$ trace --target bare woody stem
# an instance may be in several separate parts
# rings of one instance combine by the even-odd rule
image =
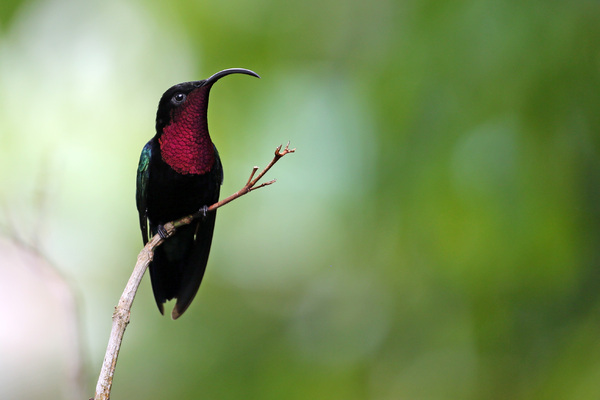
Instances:
[[[262,170],[256,178],[253,178],[259,168],[255,165],[246,184],[238,191],[224,199],[208,207],[206,211],[211,212],[248,193],[251,191],[270,185],[276,182],[276,180],[269,181],[256,186],[258,182],[271,168],[277,161],[287,154],[295,152],[296,149],[289,149],[289,141],[283,150],[281,145],[276,148],[274,157],[270,163]],[[167,237],[169,237],[174,233],[176,228],[191,223],[194,219],[198,218],[203,214],[200,211],[196,213],[172,222],[172,228],[169,223],[165,224],[164,227],[167,233]]]
[[[166,240],[156,233],[138,255],[137,262],[113,314],[111,332],[105,356],[97,384],[94,400],[109,400],[115,368],[124,333],[126,328],[130,321],[130,311],[138,288],[142,278],[153,256],[154,250]],[[277,161],[287,154],[295,152],[295,149],[289,149],[289,142],[282,151],[282,144],[275,151],[275,155],[271,162],[254,178],[259,167],[254,167],[248,180],[242,189],[222,200],[208,207],[206,211],[211,212],[252,191],[273,184],[275,179],[256,186],[258,182],[270,169]],[[189,224],[201,216],[204,212],[200,211],[164,225],[166,233],[165,238],[172,236],[179,227]]]

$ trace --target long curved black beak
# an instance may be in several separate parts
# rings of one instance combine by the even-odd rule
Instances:
[[[245,74],[260,78],[258,74],[248,69],[240,68],[230,68],[218,72],[214,74],[204,81],[203,86],[209,86],[213,84],[221,78],[227,75],[239,73],[240,74]]]

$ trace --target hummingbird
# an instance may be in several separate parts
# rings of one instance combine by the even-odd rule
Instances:
[[[204,80],[180,83],[169,88],[162,96],[159,102],[156,119],[156,134],[143,148],[138,165],[136,187],[136,202],[144,246],[151,237],[158,233],[164,236],[164,224],[180,218],[203,210],[203,216],[190,224],[181,227],[161,245],[155,249],[153,260],[149,264],[150,277],[155,300],[160,312],[164,315],[164,303],[168,300],[177,299],[171,315],[175,320],[186,311],[199,289],[207,265],[215,224],[216,212],[206,213],[207,207],[218,201],[221,185],[223,181],[223,169],[218,152],[209,135],[207,116],[209,94],[213,84],[223,77],[232,74],[245,74],[261,78],[255,72],[242,68],[230,68],[218,72]]]

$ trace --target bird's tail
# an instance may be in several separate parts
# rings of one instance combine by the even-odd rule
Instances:
[[[216,210],[198,222],[194,237],[193,249],[182,270],[181,283],[179,290],[176,296],[177,300],[176,304],[172,312],[172,318],[176,319],[184,313],[190,305],[196,294],[202,281],[206,268],[210,251],[216,216]]]
[[[172,313],[172,318],[176,319],[184,313],[191,303],[197,293],[205,271],[211,245],[216,213],[212,212],[204,219],[195,224],[180,227],[174,236],[168,239],[155,250],[153,261],[149,265],[150,274],[155,300],[160,312],[164,315],[164,303],[176,297],[177,301]]]

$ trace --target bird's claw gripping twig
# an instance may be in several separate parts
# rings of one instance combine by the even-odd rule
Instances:
[[[166,229],[165,229],[164,225],[158,225],[157,230],[157,232],[162,239],[165,240],[169,237],[169,236]]]
[[[208,213],[209,209],[210,208],[206,205],[205,205],[199,209],[198,213],[202,219],[205,219]]]

